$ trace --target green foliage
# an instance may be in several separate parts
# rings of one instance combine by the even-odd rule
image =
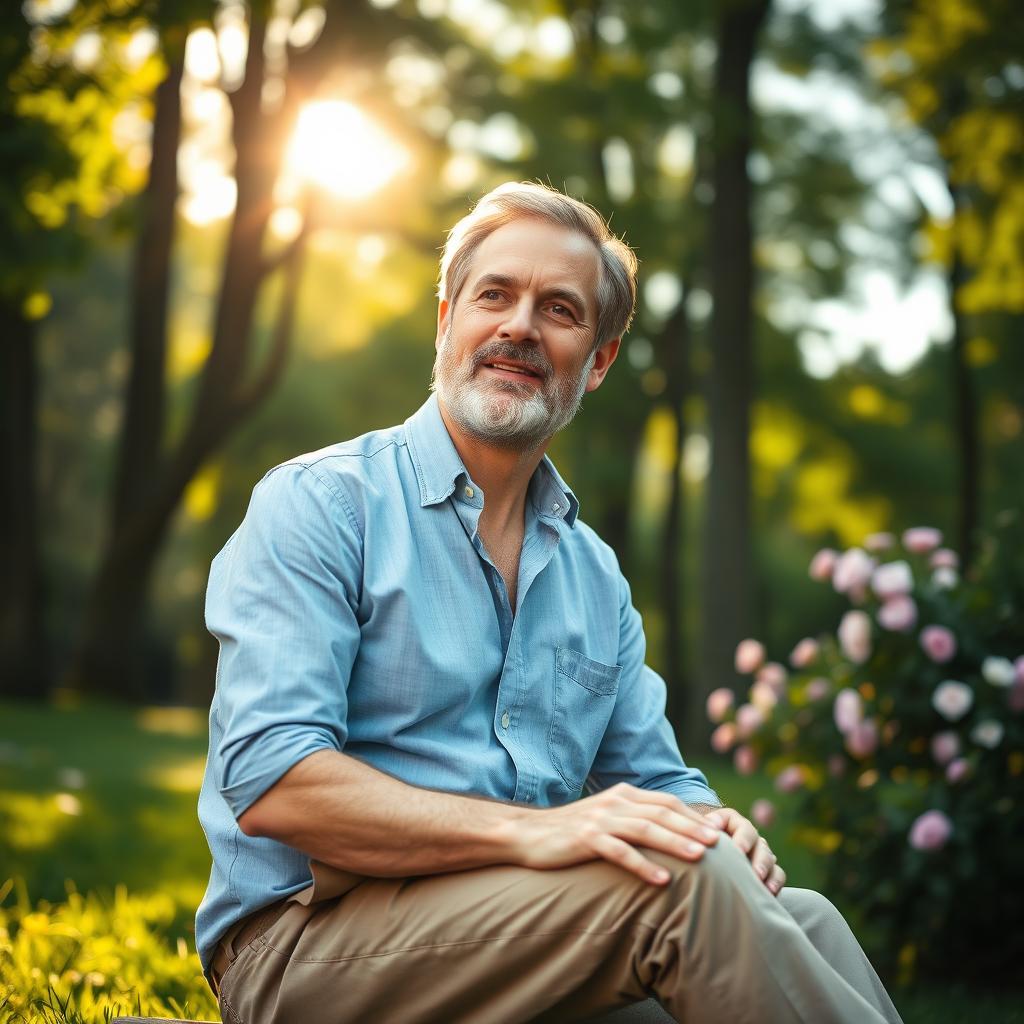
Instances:
[[[709,712],[719,724],[716,743],[720,749],[738,740],[736,764],[747,771],[760,760],[784,792],[799,792],[797,842],[825,857],[826,890],[863,915],[883,962],[906,978],[949,976],[1006,982],[1024,950],[1019,922],[1024,914],[1024,893],[1019,868],[1024,852],[1024,526],[1018,512],[1006,512],[985,544],[979,565],[961,582],[952,568],[953,553],[930,551],[936,542],[904,535],[905,552],[896,552],[887,538],[875,537],[871,545],[889,565],[902,565],[906,581],[893,587],[893,570],[876,566],[864,552],[843,555],[833,571],[824,555],[814,571],[861,606],[845,614],[836,636],[826,636],[793,653],[794,674],[789,677],[777,662],[758,667],[750,649],[737,651],[738,668],[758,671],[748,704],[726,714],[709,704]],[[900,625],[887,616],[909,600],[915,610]],[[932,634],[938,626],[955,642],[943,653]],[[851,584],[850,571],[859,557],[862,567]]]

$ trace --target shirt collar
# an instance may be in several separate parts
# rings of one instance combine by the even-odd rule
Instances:
[[[421,407],[404,422],[408,446],[420,488],[421,506],[439,504],[451,496],[461,475],[469,481],[469,475],[448,432],[441,415],[436,395],[432,393]],[[537,468],[531,481],[531,489],[539,515],[564,520],[570,527],[574,525],[579,509],[579,502],[546,454]],[[554,509],[556,503],[561,507]]]

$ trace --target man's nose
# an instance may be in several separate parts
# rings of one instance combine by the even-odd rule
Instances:
[[[499,338],[515,342],[539,340],[539,331],[537,326],[534,307],[529,298],[524,296],[509,309],[508,314],[500,326],[498,332]]]

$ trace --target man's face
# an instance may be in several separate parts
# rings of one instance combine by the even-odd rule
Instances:
[[[454,303],[441,302],[433,384],[443,405],[461,428],[478,440],[504,448],[527,450],[538,446],[571,421],[585,392],[597,388],[618,351],[618,338],[592,352],[598,313],[597,293],[601,270],[599,251],[586,236],[543,220],[522,218],[506,224],[486,237],[475,252],[464,286]]]

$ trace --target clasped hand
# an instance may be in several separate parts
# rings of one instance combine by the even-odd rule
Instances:
[[[670,875],[661,865],[644,856],[639,847],[657,850],[690,862],[699,860],[706,848],[715,844],[723,831],[747,855],[756,874],[773,894],[779,893],[787,878],[770,848],[751,821],[732,808],[718,808],[703,814],[670,794],[642,789],[623,783],[573,803],[531,814],[522,834],[524,863],[537,868],[558,868],[603,857],[653,884],[666,884]]]

